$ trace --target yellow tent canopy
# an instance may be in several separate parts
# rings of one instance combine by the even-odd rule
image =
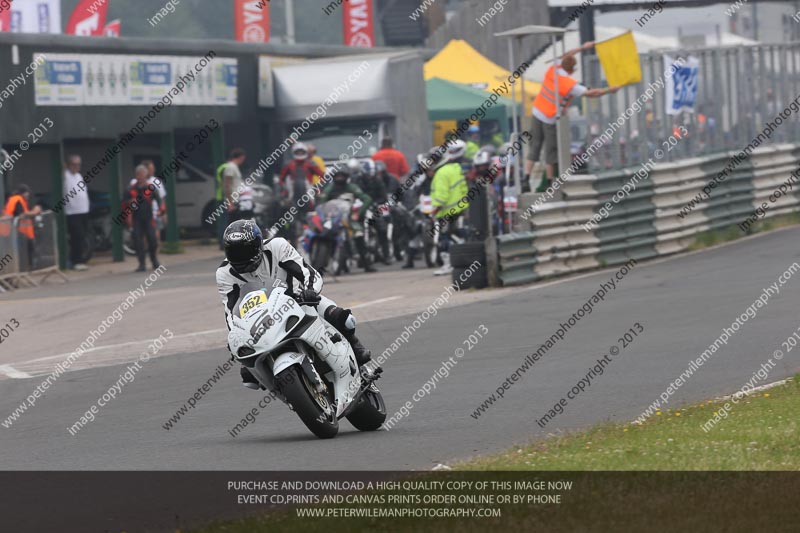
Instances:
[[[458,83],[466,84],[490,92],[496,88],[502,87],[505,81],[508,92],[500,94],[511,99],[511,88],[508,82],[511,72],[496,64],[484,56],[465,41],[454,39],[449,42],[439,53],[428,61],[424,67],[424,80],[439,78]],[[525,86],[527,103],[524,107],[526,115],[530,116],[532,112],[532,102],[540,90],[541,84],[526,80]],[[517,92],[516,97],[517,102],[522,102],[521,85],[519,78],[515,83]]]

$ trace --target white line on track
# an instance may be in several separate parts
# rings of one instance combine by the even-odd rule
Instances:
[[[350,306],[349,309],[355,309],[369,306],[384,302],[391,301],[403,298],[403,296],[390,296],[392,297],[387,297]]]
[[[43,366],[34,364],[48,361],[65,359],[73,352],[68,352],[15,363],[37,374],[45,374],[52,371],[51,365],[47,364]],[[116,364],[124,364],[136,359],[137,355],[132,353],[120,356],[102,357],[93,361],[87,361],[88,365],[75,365],[74,370],[84,370],[88,368],[104,366],[112,366]],[[136,346],[145,346],[153,339],[140,340],[108,345],[96,346],[83,351],[84,355],[100,351],[106,352]],[[227,332],[227,328],[220,328],[177,335],[173,336],[173,341],[179,339],[188,340],[198,337],[207,337],[224,336]],[[31,378],[35,376],[8,365],[0,365],[0,373],[10,378],[19,379]],[[350,306],[351,309],[365,307],[403,298],[403,296],[398,295],[365,302]],[[225,347],[221,342],[219,348]],[[367,322],[370,320],[364,320],[360,322]],[[171,355],[169,352],[163,355]]]
[[[19,379],[24,379],[34,377],[29,374],[25,372],[20,371],[13,367],[9,365],[0,365],[0,373],[4,374],[10,378]]]

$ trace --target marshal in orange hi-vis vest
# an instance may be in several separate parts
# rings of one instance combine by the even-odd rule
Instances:
[[[546,116],[550,118],[555,117],[556,111],[555,86],[554,66],[551,66],[547,71],[540,91],[533,103],[534,107]],[[561,98],[559,104],[562,111],[568,106],[573,98],[567,95],[578,82],[574,79],[565,75],[559,74],[558,79],[558,91]]]
[[[12,195],[9,199],[3,212],[6,215],[13,217],[18,203],[21,204],[24,213],[29,213],[28,205],[25,199],[22,195]],[[30,239],[34,239],[34,229],[32,217],[21,217],[18,222],[18,231]],[[10,234],[10,225],[7,218],[0,226],[0,234],[5,236]]]

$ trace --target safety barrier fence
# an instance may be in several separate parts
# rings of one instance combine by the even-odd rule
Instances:
[[[50,210],[37,215],[25,215],[17,217],[0,216],[0,293],[26,286],[37,286],[53,273],[67,279],[59,270],[56,223],[55,214]]]
[[[533,212],[526,223],[526,230],[496,237],[499,281],[504,285],[523,284],[554,276],[624,263],[630,259],[643,260],[687,250],[699,233],[745,223],[765,201],[770,206],[759,219],[794,213],[800,204],[800,183],[792,183],[800,161],[800,145],[782,144],[753,150],[752,155],[705,195],[702,189],[725,168],[734,152],[655,165],[646,178],[638,181],[636,188],[614,203],[613,198],[640,168],[636,167],[593,175],[574,175],[563,187],[563,200],[545,203]],[[612,209],[605,209],[606,216],[587,231],[585,224],[610,202]],[[686,214],[685,208],[699,193],[703,199]],[[520,209],[533,202],[532,197],[520,201]]]
[[[683,143],[665,155],[665,161],[677,162],[688,157],[700,157],[734,149],[738,151],[763,130],[767,121],[771,121],[800,95],[800,41],[792,43],[702,47],[669,51],[655,50],[640,54],[642,78],[640,83],[628,85],[614,95],[596,99],[584,99],[580,120],[572,119],[573,141],[582,140],[588,145],[652,86],[657,89],[652,98],[644,101],[642,107],[614,133],[614,141],[605,143],[594,155],[589,163],[590,171],[597,172],[629,166],[646,157],[680,126],[688,128],[693,142]],[[665,56],[684,60],[684,66],[692,75],[681,74],[671,80],[686,89],[683,94],[695,93],[693,112],[667,113],[669,81],[663,76],[669,65]],[[795,109],[763,144],[774,145],[792,142],[800,136],[800,116]],[[591,88],[605,85],[603,70],[596,55],[583,54],[582,83]]]

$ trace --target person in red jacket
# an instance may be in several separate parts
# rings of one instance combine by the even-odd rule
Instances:
[[[284,196],[288,196],[290,190],[292,199],[298,200],[310,189],[312,185],[316,185],[323,177],[323,171],[309,157],[309,151],[304,143],[296,143],[292,148],[292,152],[293,160],[284,166],[281,171],[279,177],[279,182],[284,192]],[[291,175],[292,181],[287,183],[285,179]]]
[[[313,192],[309,193],[312,187],[320,183],[324,175],[322,171],[309,157],[309,150],[304,143],[298,142],[291,148],[293,159],[283,167],[279,176],[279,182],[283,206],[287,210],[295,208],[300,215],[294,217],[285,229],[288,233],[286,235],[287,240],[294,244],[302,231],[302,222],[305,218],[304,214],[314,209],[313,201],[301,201],[304,195],[313,196]]]
[[[399,180],[406,176],[410,172],[410,168],[406,159],[403,153],[393,148],[393,139],[390,137],[385,137],[381,143],[381,149],[371,156],[374,161],[382,161],[386,166],[387,171]]]

